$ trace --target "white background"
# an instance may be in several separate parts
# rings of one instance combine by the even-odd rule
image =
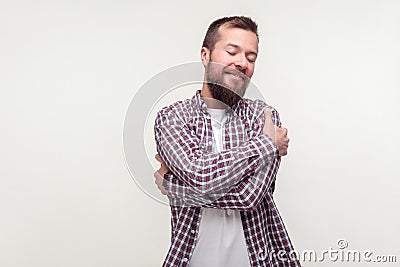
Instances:
[[[169,209],[146,196],[134,183],[125,166],[122,145],[122,131],[125,112],[134,94],[147,79],[172,65],[199,60],[200,48],[207,27],[216,18],[228,15],[245,15],[253,17],[260,25],[260,55],[253,80],[270,102],[278,109],[291,137],[290,155],[284,159],[279,173],[275,197],[293,242],[298,250],[313,249],[318,252],[335,247],[338,238],[346,238],[350,249],[370,250],[377,254],[400,256],[399,182],[400,174],[399,154],[400,84],[400,2],[395,0],[277,1],[166,1],[137,3],[133,1],[85,1],[0,1],[1,168],[0,173],[0,266],[10,267],[35,266],[83,267],[92,266],[160,266],[168,249],[170,232]],[[348,264],[337,262],[333,266],[342,266]],[[317,266],[332,265],[327,261]]]

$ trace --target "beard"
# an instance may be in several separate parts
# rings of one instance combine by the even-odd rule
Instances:
[[[207,65],[206,70],[206,81],[209,88],[211,94],[213,98],[225,104],[230,107],[232,107],[240,101],[243,97],[246,91],[246,89],[249,83],[249,78],[244,74],[238,70],[232,68],[227,66],[215,63],[210,61]]]

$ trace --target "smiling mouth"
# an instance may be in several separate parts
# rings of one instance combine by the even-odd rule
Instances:
[[[242,75],[234,73],[228,72],[225,73],[228,74],[236,79],[239,79],[244,80],[244,77]]]

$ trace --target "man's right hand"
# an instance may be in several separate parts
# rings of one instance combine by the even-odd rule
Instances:
[[[279,156],[283,156],[287,155],[288,145],[290,140],[287,136],[288,131],[286,128],[282,128],[278,127],[273,123],[272,118],[271,110],[268,108],[264,109],[265,119],[263,130],[263,134],[264,134],[270,137],[274,142],[279,152]]]
[[[154,173],[155,183],[160,191],[163,195],[168,195],[168,191],[166,189],[163,185],[164,176],[169,170],[164,161],[159,154],[156,154],[155,157],[158,162],[160,162],[161,165],[159,169]]]

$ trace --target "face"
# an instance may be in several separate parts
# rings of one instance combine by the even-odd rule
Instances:
[[[253,32],[237,28],[231,28],[222,26],[219,30],[220,38],[216,43],[212,52],[206,48],[202,48],[202,57],[203,63],[206,67],[206,80],[212,97],[230,106],[236,104],[244,95],[247,87],[253,74],[258,51],[258,42],[257,37]]]

